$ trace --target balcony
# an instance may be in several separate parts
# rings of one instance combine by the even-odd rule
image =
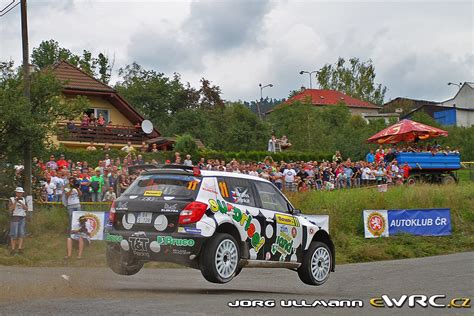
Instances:
[[[134,127],[119,125],[95,126],[82,127],[79,122],[70,123],[62,122],[58,124],[60,129],[57,136],[59,141],[87,142],[117,144],[124,144],[130,140],[133,144],[138,144],[153,137],[153,134],[148,135],[143,132],[139,125]]]

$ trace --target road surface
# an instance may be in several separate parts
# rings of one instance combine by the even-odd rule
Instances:
[[[414,259],[343,265],[338,266],[326,284],[320,287],[307,286],[301,282],[295,272],[283,269],[244,269],[238,277],[226,285],[215,285],[205,281],[198,270],[186,269],[145,269],[136,275],[128,277],[116,275],[107,269],[77,268],[60,267],[56,268],[36,268],[0,267],[0,315],[194,315],[301,315],[334,314],[368,315],[373,314],[449,315],[474,313],[474,308],[437,308],[429,307],[377,308],[370,305],[369,300],[384,294],[397,299],[403,294],[446,295],[446,300],[458,297],[474,298],[474,252]],[[295,300],[300,303],[304,299],[308,305],[317,300],[327,301],[333,299],[357,299],[363,301],[363,308],[329,308],[320,306],[300,308],[281,308],[281,301]],[[259,299],[276,302],[276,307],[230,308],[228,303],[247,299]]]

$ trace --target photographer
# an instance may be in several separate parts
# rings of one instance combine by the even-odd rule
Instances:
[[[67,204],[66,206],[68,211],[69,217],[69,223],[71,223],[72,216],[73,212],[82,210],[81,209],[80,200],[80,196],[83,194],[79,188],[80,186],[80,182],[75,178],[70,176],[68,186],[65,190],[65,192],[67,200]]]
[[[77,259],[82,259],[82,257],[84,246],[84,241],[90,242],[90,234],[87,228],[87,219],[84,215],[79,218],[79,226],[76,230],[71,228],[71,236],[67,238],[67,253],[64,258],[65,260],[70,259],[72,255],[73,241],[74,240],[78,242],[78,254]]]
[[[25,198],[23,197],[24,189],[18,186],[15,190],[15,197],[11,197],[9,200],[9,210],[12,216],[10,224],[11,253],[12,256],[17,253],[22,254],[23,252],[23,242],[25,234],[26,216],[26,212],[28,208]]]

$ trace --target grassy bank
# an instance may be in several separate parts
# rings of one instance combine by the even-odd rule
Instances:
[[[380,193],[373,189],[359,189],[329,192],[313,192],[296,194],[289,196],[295,206],[309,214],[330,214],[330,232],[336,246],[337,264],[381,260],[428,256],[463,251],[474,250],[474,183],[465,183],[449,186],[421,185],[413,187],[401,187],[391,188],[387,193]],[[453,234],[449,237],[418,237],[405,235],[396,237],[373,239],[364,239],[362,216],[362,210],[369,209],[442,208],[451,208]],[[40,207],[28,225],[30,235],[25,242],[26,250],[23,256],[10,256],[5,245],[0,246],[0,265],[47,266],[60,266],[65,264],[62,259],[65,254],[65,247],[67,219],[66,211],[61,207]],[[105,266],[105,242],[94,242],[85,251],[83,260],[73,260],[67,264],[74,266]],[[151,266],[174,266],[167,264],[151,264]]]

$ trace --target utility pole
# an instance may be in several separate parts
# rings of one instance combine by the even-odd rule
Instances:
[[[21,0],[21,18],[22,40],[23,66],[23,75],[24,89],[23,93],[28,103],[29,107],[31,107],[30,101],[31,91],[30,75],[29,56],[28,32],[27,17],[27,0]],[[31,141],[27,139],[24,143],[24,187],[27,196],[32,195],[32,164]]]

